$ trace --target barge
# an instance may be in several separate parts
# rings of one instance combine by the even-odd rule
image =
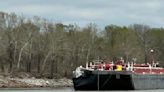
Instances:
[[[86,67],[82,67],[82,66],[76,68],[76,69],[73,73],[73,79],[74,89],[77,90],[139,90],[158,89],[163,89],[164,87],[164,68],[160,67],[159,67],[158,63],[154,63],[154,60],[152,63],[148,64],[136,64],[132,62],[124,63],[123,61],[115,63],[109,62],[111,63],[105,63],[100,60],[95,62],[86,63]]]

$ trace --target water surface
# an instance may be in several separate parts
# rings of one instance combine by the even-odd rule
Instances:
[[[74,91],[74,89],[72,88],[39,88],[41,89],[37,88],[31,89],[17,88],[0,88],[0,92],[88,92],[86,91]],[[137,90],[123,91],[101,91],[100,92],[164,92],[164,89],[159,89],[157,90]],[[96,91],[89,91],[90,92],[94,92]],[[95,92],[99,92],[99,91],[97,91]]]

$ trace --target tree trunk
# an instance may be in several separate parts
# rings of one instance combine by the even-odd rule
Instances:
[[[24,49],[28,44],[28,43],[29,42],[25,43],[23,47],[21,49],[19,55],[17,66],[17,70],[18,69],[20,68],[20,64],[22,53]]]
[[[1,61],[1,65],[0,63],[1,68],[1,72],[5,73],[4,72],[4,65],[2,59]]]
[[[51,59],[51,64],[50,75],[50,79],[52,79],[54,75],[54,62],[56,61],[52,60]]]
[[[41,73],[45,72],[44,71],[45,66],[48,58],[51,54],[51,51],[49,51],[44,60],[42,66]]]
[[[31,51],[32,47],[32,42],[30,40],[30,42],[29,55],[27,67],[27,72],[31,72],[31,66],[32,56],[33,56],[31,52],[33,51]]]
[[[58,58],[56,56],[57,60],[53,63],[55,63],[55,72],[57,75],[58,71]]]
[[[8,58],[9,64],[9,72],[13,71],[12,70],[13,64],[13,44],[10,42],[8,50],[9,56],[9,60]]]
[[[27,72],[29,72],[30,74],[31,70],[31,61],[30,58],[27,62]]]
[[[38,58],[37,62],[38,60],[37,65],[37,72],[40,73],[40,62],[41,58],[40,60],[41,57],[39,53]]]

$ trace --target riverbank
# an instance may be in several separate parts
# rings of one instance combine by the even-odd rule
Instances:
[[[73,83],[72,85],[72,80],[66,78],[54,79],[45,79],[47,78],[43,79],[40,79],[32,77],[33,78],[16,78],[6,77],[0,76],[0,87],[3,88],[38,88],[43,87],[48,88],[48,87],[52,88],[65,87],[72,87]]]

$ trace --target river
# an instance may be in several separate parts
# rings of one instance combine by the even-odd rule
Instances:
[[[39,88],[35,89],[30,89],[16,88],[0,88],[0,92],[77,92],[73,90],[75,89],[71,88],[63,88],[53,89],[49,88],[45,89],[46,88],[37,89]],[[141,90],[127,91],[99,91],[102,92],[164,92],[164,89],[159,89],[157,90]],[[76,91],[79,92],[87,92],[85,91]],[[94,91],[88,91],[91,92],[96,92]]]

